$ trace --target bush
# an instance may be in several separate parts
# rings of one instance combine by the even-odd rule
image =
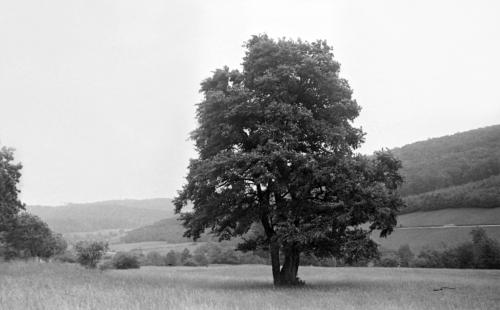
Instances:
[[[475,268],[486,269],[500,269],[500,245],[497,241],[492,239],[488,237],[483,229],[474,229],[471,233],[473,241],[473,249],[472,247],[473,259]]]
[[[399,259],[399,263],[401,267],[410,267],[415,256],[413,252],[411,250],[408,244],[404,245],[403,245],[397,250],[397,255]]]
[[[118,252],[112,259],[112,265],[117,269],[135,269],[140,268],[140,264],[138,259],[134,254],[125,252]]]
[[[191,258],[187,260],[182,264],[185,266],[193,267],[198,266],[196,262]]]
[[[64,263],[76,263],[77,261],[77,257],[75,253],[67,250],[63,252],[54,256],[54,260]]]
[[[155,251],[154,251],[147,253],[147,254],[144,261],[144,265],[157,266],[164,266],[165,264],[165,260],[163,256],[159,253]]]
[[[500,268],[500,244],[495,240],[488,237],[483,229],[476,229],[471,232],[472,238],[472,242],[467,242],[453,248],[440,252],[429,249],[424,249],[418,256],[414,263],[416,267],[435,268],[466,268],[489,269],[496,269]]]
[[[115,268],[115,267],[112,260],[110,259],[106,260],[104,260],[99,263],[98,266],[97,266],[100,271],[102,271]]]
[[[172,250],[171,250],[166,254],[165,259],[165,265],[170,266],[174,266],[178,265],[178,260],[177,253]]]
[[[209,261],[206,256],[202,253],[198,253],[194,255],[193,259],[196,264],[196,265],[201,266],[207,266],[209,265]]]
[[[75,250],[77,254],[77,261],[83,266],[87,268],[96,268],[97,264],[107,250],[108,246],[107,242],[97,241],[79,241],[75,246]]]
[[[185,248],[181,254],[181,263],[184,264],[190,259],[192,258],[192,256],[189,250],[190,249]]]

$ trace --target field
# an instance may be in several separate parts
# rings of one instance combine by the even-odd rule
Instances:
[[[500,271],[408,269],[362,268],[335,268],[301,267],[299,274],[308,283],[305,287],[276,289],[272,287],[269,267],[249,265],[237,266],[187,267],[144,267],[138,270],[112,270],[103,272],[87,270],[72,264],[44,264],[15,262],[0,264],[0,308],[9,310],[26,309],[309,309],[496,309],[500,301]],[[435,291],[443,287],[450,288]]]

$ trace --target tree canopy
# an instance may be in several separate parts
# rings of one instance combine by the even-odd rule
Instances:
[[[351,123],[359,115],[360,107],[352,97],[352,91],[347,81],[339,76],[340,64],[334,60],[331,47],[324,41],[309,42],[281,39],[276,41],[265,35],[254,36],[247,42],[242,71],[222,67],[201,83],[201,91],[205,99],[197,107],[198,128],[191,134],[200,157],[191,160],[186,184],[175,199],[176,211],[182,214],[183,223],[187,229],[184,236],[197,239],[207,228],[224,240],[236,236],[247,236],[246,242],[240,245],[241,249],[250,250],[259,246],[269,248],[275,285],[286,285],[302,283],[297,276],[300,253],[340,257],[351,261],[376,255],[376,245],[369,237],[371,230],[379,229],[383,237],[391,232],[396,223],[396,213],[403,203],[396,191],[402,181],[398,171],[402,164],[388,152],[381,151],[369,157],[356,154],[355,150],[363,141],[364,132]],[[250,239],[248,231],[257,224],[262,226],[263,234],[253,234]],[[182,207],[192,202],[192,210],[182,213]]]
[[[12,228],[15,223],[17,213],[24,208],[24,204],[18,199],[18,193],[20,192],[17,186],[20,180],[22,165],[14,162],[14,150],[3,146],[0,150],[0,244],[2,241],[3,235]]]
[[[54,234],[50,229],[46,223],[42,221],[39,217],[24,212],[17,215],[15,223],[12,229],[6,234],[6,238],[9,249],[8,258],[18,257],[23,258],[35,257],[46,258],[62,253],[67,247],[67,243],[60,234]]]

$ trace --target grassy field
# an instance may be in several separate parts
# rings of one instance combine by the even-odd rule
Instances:
[[[144,267],[138,270],[112,270],[103,272],[86,270],[74,264],[44,264],[15,262],[0,264],[0,308],[9,310],[26,309],[308,309],[497,309],[500,302],[500,271],[365,268],[335,268],[301,267],[299,274],[309,284],[300,288],[275,288],[271,285],[270,267],[249,265],[237,266],[186,267]],[[442,287],[454,288],[433,291]]]

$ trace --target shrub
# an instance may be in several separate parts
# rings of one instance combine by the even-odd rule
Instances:
[[[75,253],[67,250],[54,256],[54,260],[64,263],[76,263],[77,261],[77,257]]]
[[[181,263],[184,264],[191,258],[192,258],[192,256],[189,250],[190,249],[185,248],[181,254]]]
[[[140,268],[140,264],[138,258],[132,253],[122,252],[118,252],[112,259],[112,265],[117,269],[135,269]]]
[[[106,260],[104,260],[99,263],[97,267],[101,271],[107,270],[115,268],[115,267],[112,260],[110,259]]]
[[[163,256],[159,253],[155,251],[154,251],[147,253],[147,254],[145,258],[144,265],[159,266],[164,266],[165,264],[165,260]]]
[[[174,266],[178,265],[178,260],[177,253],[172,250],[171,250],[166,254],[165,259],[165,265],[170,266]]]
[[[377,266],[384,267],[396,267],[400,266],[400,260],[398,256],[396,255],[391,254],[391,255],[382,256],[376,264]]]
[[[196,265],[201,266],[208,266],[209,264],[209,262],[206,256],[202,253],[198,253],[194,255],[193,259],[196,264]]]
[[[403,245],[398,249],[397,254],[399,261],[400,266],[405,267],[410,267],[415,256],[413,252],[411,250],[408,244],[404,245]]]
[[[496,269],[500,268],[500,245],[497,241],[492,239],[488,237],[483,229],[474,229],[471,233],[473,241],[473,247],[472,251],[473,255],[473,259],[475,268],[488,269]]]
[[[79,241],[75,246],[75,250],[77,254],[77,260],[79,263],[87,268],[96,268],[97,264],[107,250],[108,246],[107,242],[97,241]]]
[[[182,264],[185,266],[193,267],[198,266],[196,262],[191,258],[187,260]]]
[[[430,268],[443,268],[444,266],[441,253],[435,250],[428,248],[424,248],[420,253],[415,261],[415,267]]]

